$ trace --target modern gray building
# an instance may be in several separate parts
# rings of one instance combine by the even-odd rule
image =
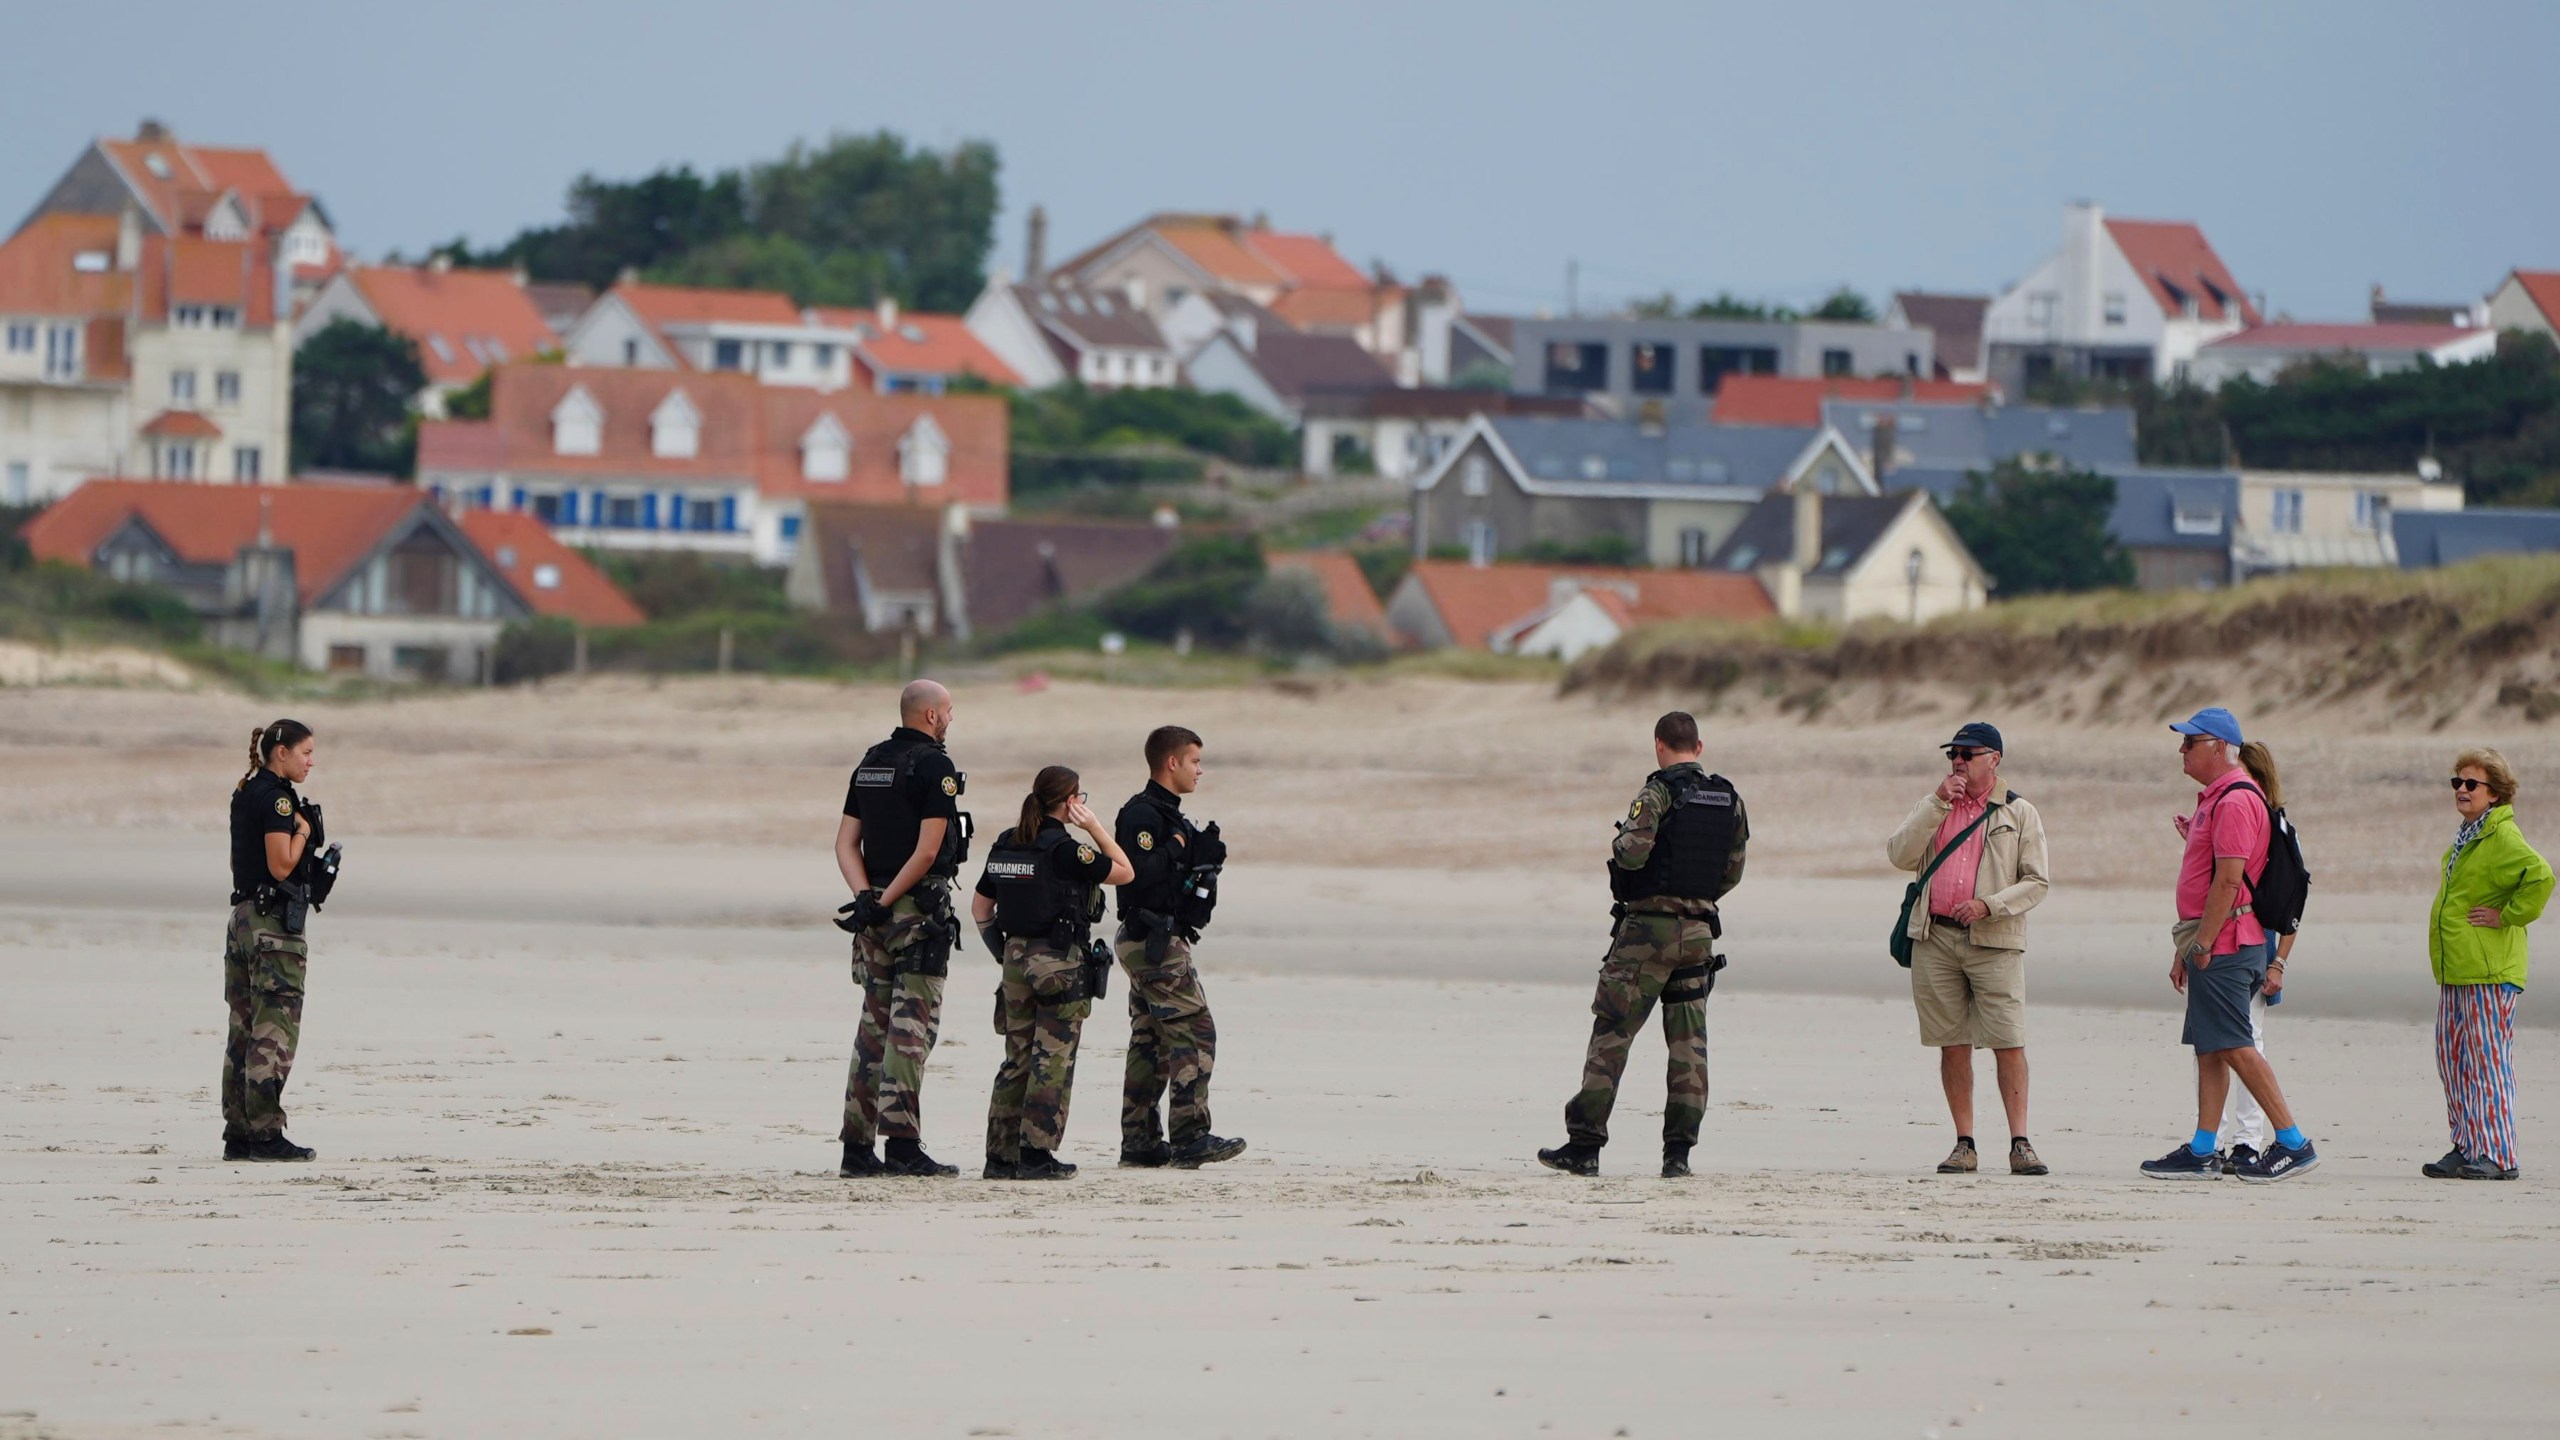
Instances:
[[[1512,390],[1516,393],[1583,397],[1622,418],[1635,419],[1659,405],[1659,420],[1675,425],[1705,422],[1725,374],[1764,374],[1800,377],[1930,376],[1934,362],[1934,338],[1929,330],[1847,322],[1696,319],[1605,318],[1518,319],[1513,322]]]
[[[1972,405],[1831,399],[1822,403],[1823,420],[1856,444],[1890,486],[1890,472],[1900,469],[1988,468],[2005,460],[2043,455],[2068,465],[2110,472],[2138,465],[2135,413],[2129,407],[2073,408],[1985,403]]]
[[[2395,510],[2388,516],[2400,569],[2437,568],[2488,555],[2560,552],[2560,510],[2480,509],[2459,512]]]

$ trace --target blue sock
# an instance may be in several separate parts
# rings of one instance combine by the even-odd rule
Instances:
[[[2289,1149],[2299,1149],[2307,1143],[2306,1138],[2298,1126],[2288,1126],[2276,1131],[2275,1138],[2277,1143]]]
[[[2216,1153],[2217,1131],[2199,1128],[2195,1131],[2190,1147],[2192,1153],[2198,1156],[2204,1156]]]

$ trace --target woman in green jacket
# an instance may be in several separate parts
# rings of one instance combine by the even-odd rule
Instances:
[[[2443,861],[2429,926],[2430,960],[2440,991],[2435,1047],[2446,1096],[2453,1149],[2422,1169],[2431,1178],[2510,1180],[2516,1179],[2512,1032],[2515,1008],[2528,975],[2524,927],[2540,916],[2554,889],[2554,870],[2522,837],[2511,807],[2518,785],[2508,760],[2495,749],[2473,749],[2456,758],[2451,786],[2462,824]]]

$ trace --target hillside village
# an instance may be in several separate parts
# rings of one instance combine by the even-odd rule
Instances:
[[[1355,658],[1433,647],[1572,659],[1661,620],[1921,623],[2040,588],[2218,589],[2299,570],[2434,568],[2488,553],[2560,548],[2540,472],[2496,445],[2278,446],[2246,417],[2352,386],[2546,384],[2560,327],[2560,271],[2511,270],[2474,299],[2404,302],[2375,287],[2367,315],[2295,319],[2228,268],[2196,220],[2131,219],[2073,201],[2050,232],[2001,239],[2019,277],[1969,293],[1836,294],[1808,313],[1745,302],[1648,302],[1612,314],[1501,314],[1473,307],[1447,277],[1351,261],[1328,234],[1249,216],[1163,210],[1055,255],[1038,205],[1016,243],[978,246],[974,299],[924,311],[880,285],[864,304],[690,283],[634,264],[593,282],[452,253],[368,261],[343,249],[331,211],[263,148],[204,144],[150,121],[77,154],[0,247],[0,489],[28,558],[177,597],[212,642],[317,672],[470,683],[666,648],[612,638],[700,620],[686,595],[753,596],[772,655],[843,659],[944,647],[1143,639]]]

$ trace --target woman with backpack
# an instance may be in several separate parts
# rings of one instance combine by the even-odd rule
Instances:
[[[2221,1125],[2223,1173],[2234,1176],[2259,1157],[2272,1133],[2262,1106],[2245,1086],[2235,1085],[2228,1092]],[[2253,1048],[2265,1054],[2265,1021],[2269,1007],[2281,1003],[2288,959],[2298,936],[2298,915],[2287,925],[2269,924],[2267,928],[2278,936],[2274,957],[2269,961],[2265,982],[2250,1003],[2250,1016]],[[2275,836],[2291,832],[2290,822],[2284,817],[2281,781],[2270,750],[2262,741],[2249,740],[2235,753],[2266,801],[2271,820],[2271,855]]]
[[[2452,1149],[2421,1169],[2430,1178],[2509,1181],[2516,1178],[2512,1036],[2515,1009],[2527,977],[2527,949],[2523,928],[2540,916],[2554,889],[2554,870],[2522,837],[2511,807],[2519,785],[2510,764],[2497,749],[2466,750],[2454,761],[2453,801],[2462,823],[2443,859],[2429,926],[2429,960],[2440,991],[2435,1038],[2440,1075],[2445,1089]]]

